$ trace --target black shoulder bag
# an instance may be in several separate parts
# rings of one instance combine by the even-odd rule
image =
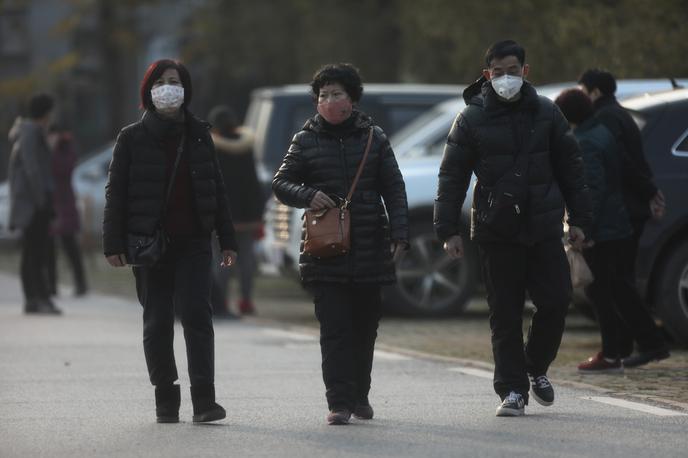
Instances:
[[[506,239],[512,239],[517,236],[522,228],[524,212],[527,207],[528,193],[527,173],[529,156],[526,151],[525,137],[519,138],[517,131],[518,127],[513,118],[511,119],[514,141],[518,149],[517,151],[514,165],[490,187],[481,185],[481,193],[487,193],[486,206],[478,212],[479,221],[493,233]]]
[[[183,151],[186,134],[182,134],[181,140],[177,149],[177,153],[174,165],[167,188],[165,200],[162,207],[159,221],[155,230],[152,234],[147,235],[130,233],[127,234],[127,247],[126,260],[128,265],[135,266],[151,266],[157,263],[166,251],[167,245],[167,236],[162,228],[171,192],[175,179],[178,167]]]

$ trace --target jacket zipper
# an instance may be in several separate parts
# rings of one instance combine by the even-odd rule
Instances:
[[[346,161],[345,152],[344,142],[342,137],[339,137],[340,151],[340,159],[343,164],[345,181],[345,188],[344,190],[345,194],[343,197],[345,199],[349,191],[349,183],[348,166]],[[354,229],[350,228],[351,240],[351,248],[347,256],[347,269],[349,275],[353,275],[353,255],[354,249],[353,230]],[[349,210],[351,213],[351,206]],[[352,198],[353,201],[353,195]]]

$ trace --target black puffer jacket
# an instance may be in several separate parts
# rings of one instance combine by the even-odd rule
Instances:
[[[519,102],[501,102],[489,82],[482,78],[463,91],[467,106],[457,117],[449,134],[440,169],[438,192],[435,204],[434,224],[436,233],[442,241],[461,232],[460,213],[472,173],[478,177],[474,194],[471,228],[471,237],[478,242],[514,242],[530,244],[562,236],[562,224],[565,202],[569,212],[569,224],[587,229],[591,221],[591,208],[583,173],[583,164],[578,144],[570,131],[568,123],[558,108],[548,99],[538,95],[530,83],[524,82]],[[491,187],[507,172],[512,169],[519,146],[528,157],[527,182],[527,203],[522,211],[525,215],[524,222],[516,236],[508,240],[500,237],[474,217],[487,207],[487,188]]]
[[[599,121],[612,132],[618,143],[620,151],[623,191],[625,204],[632,220],[639,221],[646,221],[650,216],[649,202],[657,192],[657,188],[653,182],[651,169],[644,156],[642,136],[637,125],[631,116],[618,102],[613,95],[601,97],[595,101],[596,116]]]
[[[159,118],[152,113],[146,112],[140,121],[123,128],[117,139],[112,158],[106,190],[106,202],[103,225],[103,243],[105,256],[126,253],[126,233],[152,234],[158,225],[167,187],[167,162],[162,140],[166,129]],[[237,246],[223,182],[212,140],[208,131],[209,124],[194,117],[186,112],[186,144],[184,153],[188,159],[193,193],[192,201],[197,214],[201,230],[206,234],[216,229],[222,249],[236,250]]]
[[[306,208],[318,189],[331,196],[346,197],[364,153],[370,127],[374,128],[373,141],[369,155],[351,203],[351,237],[352,249],[348,255],[326,259],[316,259],[303,254],[303,235],[301,245],[300,268],[302,280],[306,283],[316,281],[391,283],[395,281],[395,271],[390,252],[390,239],[404,242],[408,241],[408,210],[404,182],[392,150],[386,136],[379,127],[373,126],[372,121],[367,115],[355,111],[348,127],[336,133],[326,128],[320,115],[313,117],[294,137],[289,149],[273,181],[273,189],[277,198],[287,205],[299,208]],[[385,211],[385,205],[389,216],[389,222]]]

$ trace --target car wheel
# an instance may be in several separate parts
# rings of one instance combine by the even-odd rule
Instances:
[[[655,294],[655,311],[662,321],[665,328],[677,343],[688,344],[688,242],[683,242],[673,249],[661,269],[657,282],[657,286]]]
[[[451,260],[444,251],[442,245],[436,238],[431,228],[420,226],[411,226],[410,247],[396,264],[397,284],[385,290],[385,307],[387,311],[409,315],[436,316],[457,314],[464,310],[475,288],[479,275],[475,252],[470,244],[466,244],[466,254],[462,260]]]

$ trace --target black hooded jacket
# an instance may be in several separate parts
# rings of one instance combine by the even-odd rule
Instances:
[[[330,196],[346,197],[364,153],[370,127],[374,128],[371,150],[351,202],[351,250],[347,255],[325,259],[315,259],[303,253],[303,234],[301,243],[300,270],[303,283],[316,281],[335,282],[359,282],[384,284],[395,282],[395,271],[390,252],[390,240],[408,242],[408,209],[404,182],[392,149],[382,129],[373,125],[371,118],[355,110],[351,119],[342,126],[327,126],[320,114],[307,121],[302,130],[295,135],[279,169],[274,178],[272,187],[276,197],[284,204],[299,208],[306,208],[318,190]]]
[[[141,120],[122,129],[116,141],[106,187],[106,201],[103,224],[103,243],[105,256],[126,253],[126,233],[152,234],[160,221],[161,211],[166,195],[168,166],[164,144],[165,137],[170,133],[169,126],[161,118],[150,112],[145,112]],[[184,153],[191,179],[192,200],[201,233],[209,234],[216,229],[222,249],[236,250],[237,246],[223,181],[212,140],[209,133],[209,124],[186,112],[186,139]]]
[[[530,244],[563,236],[564,205],[568,208],[568,224],[587,230],[592,219],[591,206],[584,178],[582,158],[578,144],[571,132],[567,120],[553,102],[537,94],[534,88],[527,82],[523,83],[520,100],[513,102],[501,101],[486,78],[481,78],[463,92],[467,106],[457,117],[449,134],[440,169],[438,190],[434,212],[434,225],[437,236],[443,241],[454,235],[461,234],[460,213],[472,173],[476,174],[477,180],[474,192],[471,228],[472,239],[481,242],[512,242]],[[487,206],[487,188],[491,187],[506,173],[513,168],[519,147],[528,156],[527,177],[527,201],[525,205],[523,223],[512,239],[506,239],[496,234],[474,216]]]

